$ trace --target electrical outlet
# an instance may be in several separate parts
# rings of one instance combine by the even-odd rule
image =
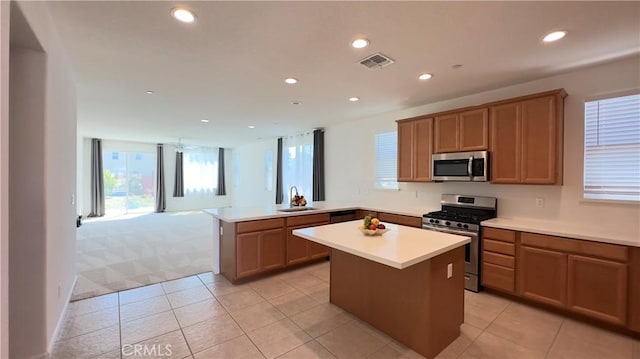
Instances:
[[[447,278],[452,278],[452,274],[453,268],[452,263],[449,263],[447,266]]]
[[[536,207],[540,208],[544,208],[544,198],[539,197],[537,198],[536,199]]]
[[[75,203],[75,195],[72,194],[71,197],[71,205],[74,205]]]

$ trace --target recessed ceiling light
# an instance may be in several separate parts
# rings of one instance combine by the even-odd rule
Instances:
[[[433,75],[429,73],[424,73],[418,76],[420,77],[417,77],[421,80],[427,80],[433,77]]]
[[[209,123],[210,121],[207,119],[202,119],[201,122],[205,123]]]
[[[361,98],[357,97],[353,97],[349,98],[349,101],[354,102],[360,101],[358,100]]]
[[[296,105],[301,105],[302,103],[301,101],[297,101],[295,100],[291,102],[291,104]]]
[[[560,30],[562,31],[555,31],[550,33],[546,35],[543,39],[544,42],[553,42],[559,40],[563,38],[567,35],[568,32],[564,30]]]
[[[299,81],[296,78],[290,77],[284,80],[285,83],[290,84],[295,84]]]
[[[154,94],[154,91],[148,90],[144,93],[151,95]]]
[[[171,11],[171,15],[177,20],[184,23],[192,23],[195,21],[195,17],[194,13],[186,9],[182,8],[173,8]]]
[[[357,38],[359,39],[355,39],[352,43],[352,47],[359,49],[362,48],[366,47],[369,45],[369,41],[367,39],[363,38]]]
[[[462,67],[464,65],[460,64],[454,64],[453,66],[452,64],[452,69],[458,69]]]
[[[253,129],[256,127],[252,125],[249,125],[248,128]]]

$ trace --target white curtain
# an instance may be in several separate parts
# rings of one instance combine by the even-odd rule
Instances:
[[[186,195],[197,193],[208,193],[215,194],[218,186],[218,157],[219,155],[218,148],[198,148],[196,149],[185,149],[183,162],[184,184],[184,190]]]
[[[294,136],[283,138],[283,151],[282,155],[283,169],[283,179],[284,199],[283,204],[289,204],[291,199],[290,194],[291,186],[296,186],[299,194],[304,196],[309,201],[311,201],[312,195],[313,163],[313,133],[310,132]]]

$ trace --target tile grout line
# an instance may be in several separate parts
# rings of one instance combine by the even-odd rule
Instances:
[[[547,358],[549,355],[552,349],[558,338],[560,332],[562,328],[565,324],[567,319],[563,318],[561,323],[557,330],[553,340],[550,345],[545,354],[545,358]]]

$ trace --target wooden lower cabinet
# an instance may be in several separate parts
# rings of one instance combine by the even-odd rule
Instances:
[[[258,232],[238,234],[236,238],[237,253],[236,270],[236,277],[241,278],[276,269],[281,268],[285,266],[285,241],[283,228]]]
[[[286,265],[292,265],[305,262],[309,260],[308,251],[308,240],[294,235],[292,233],[293,230],[301,228],[305,228],[307,226],[302,226],[296,227],[287,228],[286,251]]]
[[[378,212],[377,217],[381,222],[386,223],[392,223],[407,226],[419,228],[423,227],[422,226],[422,217],[417,217],[402,215],[395,214],[383,212]]]
[[[574,255],[569,255],[568,260],[568,307],[573,311],[616,324],[626,324],[627,320],[627,264],[606,260]]]
[[[270,230],[262,233],[261,243],[261,271],[266,271],[278,269],[284,267],[286,263],[286,252],[284,229],[278,229],[276,230]]]
[[[239,234],[236,238],[237,258],[236,267],[237,265],[236,276],[240,278],[253,275],[260,272],[260,244],[261,232],[255,232],[253,233]]]
[[[515,291],[515,280],[514,269],[486,262],[484,262],[482,268],[482,285],[512,293]]]
[[[517,273],[518,277],[518,293],[523,297],[554,306],[561,307],[566,306],[567,300],[567,254],[559,252],[523,246],[519,249]]]
[[[315,259],[322,258],[330,256],[331,252],[331,250],[329,247],[310,241],[308,243],[308,250],[309,258],[311,259]]]

